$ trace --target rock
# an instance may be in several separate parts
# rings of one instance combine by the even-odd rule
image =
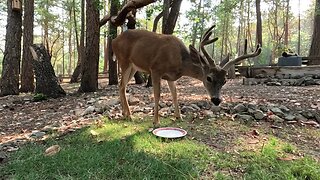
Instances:
[[[29,136],[32,138],[36,139],[40,139],[44,137],[45,134],[46,136],[46,133],[41,131],[33,131],[31,135]]]
[[[112,98],[114,99],[109,99],[111,100],[107,101],[106,105],[111,106],[111,107],[116,105],[120,104],[120,102],[118,98]]]
[[[129,105],[131,106],[139,104],[140,100],[137,98],[133,96],[129,96],[128,101]]]
[[[285,106],[284,105],[280,105],[279,108],[282,112],[283,112],[287,113],[291,110],[289,109]]]
[[[91,98],[87,103],[88,104],[94,104],[97,100],[95,98]]]
[[[304,111],[300,114],[303,116],[308,119],[314,118],[314,114],[310,111]]]
[[[280,123],[284,122],[284,119],[283,119],[278,116],[273,114],[274,115],[270,115],[269,118],[270,120],[276,123]]]
[[[296,120],[301,121],[307,121],[308,119],[303,116],[304,115],[298,114],[296,116]]]
[[[261,120],[267,116],[260,110],[256,110],[253,114],[254,118],[257,120]]]
[[[203,115],[207,117],[212,118],[215,116],[214,112],[213,112],[209,110],[204,110],[203,113]]]
[[[216,106],[214,105],[209,109],[213,112],[218,112],[222,109],[221,108],[220,106]]]
[[[241,120],[246,122],[253,121],[254,121],[254,118],[252,116],[248,115],[240,114],[236,114],[236,118],[237,118]]]
[[[284,117],[284,114],[281,109],[276,107],[272,107],[270,110],[276,115],[282,117]]]
[[[184,106],[181,108],[181,112],[184,113],[191,113],[195,111],[196,111],[193,107],[189,106]]]
[[[315,115],[315,119],[320,125],[320,113],[316,113]]]
[[[207,101],[199,101],[198,103],[197,101],[197,106],[203,109],[209,109],[210,107],[210,103]]]
[[[281,86],[281,83],[279,82],[267,82],[266,85],[269,86]]]
[[[234,108],[234,110],[238,113],[244,112],[247,111],[247,107],[243,104],[237,104]]]
[[[3,163],[7,161],[8,157],[3,151],[0,151],[0,163]]]
[[[82,114],[82,116],[89,115],[87,114],[91,114],[95,111],[95,107],[93,106],[89,106]]]
[[[265,105],[261,105],[259,108],[260,110],[264,112],[268,112],[269,110],[269,108]]]
[[[296,119],[296,117],[295,116],[291,114],[288,114],[284,116],[284,119],[288,121],[292,121]]]
[[[202,109],[195,104],[190,104],[191,107],[198,111]]]

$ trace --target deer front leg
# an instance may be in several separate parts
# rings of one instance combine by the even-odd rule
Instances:
[[[159,107],[160,91],[160,81],[161,83],[160,76],[158,74],[152,73],[151,72],[153,86],[154,96],[155,105],[154,110],[154,119],[153,124],[155,128],[160,126],[159,113]]]
[[[173,102],[175,110],[174,115],[176,119],[182,119],[181,114],[179,107],[179,106],[177,98],[177,94],[176,85],[175,81],[167,81],[171,94],[172,94]]]
[[[127,84],[133,76],[134,75],[136,71],[132,66],[133,65],[128,65],[130,66],[125,69],[126,68],[122,68],[123,72],[120,84],[119,91],[121,104],[123,112],[122,113],[125,118],[131,119],[131,113],[129,107],[128,101],[126,97],[126,86]]]

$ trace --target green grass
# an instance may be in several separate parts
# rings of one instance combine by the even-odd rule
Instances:
[[[103,126],[97,127],[95,126],[81,130],[64,137],[59,140],[53,138],[42,143],[30,143],[23,147],[17,152],[10,154],[10,159],[8,163],[0,166],[0,177],[12,179],[309,179],[316,180],[320,179],[320,164],[310,157],[299,158],[295,160],[284,161],[278,159],[295,153],[298,149],[289,143],[280,140],[274,137],[269,139],[265,144],[261,150],[253,151],[244,150],[237,153],[223,151],[207,146],[203,141],[195,140],[191,140],[190,136],[186,138],[178,140],[166,140],[154,137],[148,130],[151,121],[129,122],[115,122],[107,120]],[[53,156],[43,156],[45,149],[56,144],[61,145],[61,151]],[[206,136],[219,134],[219,127],[211,123],[206,131]],[[185,122],[180,122],[175,126],[182,126],[195,135],[198,131],[189,129],[198,125]],[[169,119],[161,122],[167,126],[172,123]],[[210,131],[211,126],[216,131]],[[200,135],[203,135],[203,131],[199,131]]]

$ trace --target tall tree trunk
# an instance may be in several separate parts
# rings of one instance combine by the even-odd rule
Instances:
[[[256,35],[257,39],[256,37],[256,44],[260,44],[262,47],[262,25],[261,10],[261,0],[256,0],[256,12],[257,20]]]
[[[78,82],[79,77],[81,72],[81,65],[85,55],[84,50],[85,52],[84,44],[85,30],[84,32],[85,26],[85,10],[84,12],[85,6],[85,0],[81,0],[81,27],[80,32],[81,30],[80,37],[80,42],[78,52],[78,60],[77,65],[71,77],[70,83],[74,83]]]
[[[117,61],[114,61],[113,58],[113,53],[111,45],[112,40],[117,37],[117,27],[115,26],[111,23],[109,23],[109,31],[108,46],[107,44],[108,49],[109,67],[109,85],[117,85],[118,83],[117,63]],[[119,0],[111,0],[109,1],[110,5],[110,15],[112,16],[116,16],[118,12],[118,9],[120,5]]]
[[[68,74],[69,75],[71,75],[72,67],[73,50],[72,47],[72,27],[73,29],[72,24],[72,9],[73,9],[71,4],[69,3],[68,3],[70,7],[69,7],[68,11],[69,9],[69,21],[70,25],[69,29],[68,40],[69,56]]]
[[[299,0],[298,5],[299,12],[298,19],[298,36],[297,51],[298,55],[300,55],[301,41],[301,15],[300,10],[301,6],[300,2],[302,1]]]
[[[182,0],[173,0],[175,1],[168,0],[164,0],[163,11],[163,16],[162,29],[162,33],[165,34],[172,34],[174,30],[179,14]],[[149,75],[146,87],[151,87],[152,85],[152,79],[151,75]],[[171,4],[171,8],[170,10],[170,6]]]
[[[30,51],[29,48],[33,43],[33,32],[34,12],[34,0],[29,0],[24,2],[24,7],[23,34],[23,52],[22,59],[21,80],[21,85],[20,92],[33,92],[34,90],[34,74],[32,64],[32,56]]]
[[[95,2],[97,1],[86,0],[87,7],[86,14],[86,38],[85,57],[81,63],[82,69],[82,73],[81,84],[79,90],[81,92],[92,92],[97,90],[98,88],[98,76],[99,54],[100,31],[99,10],[99,4]]]
[[[19,73],[20,69],[21,51],[21,47],[22,25],[22,15],[21,11],[12,10],[12,0],[7,0],[7,9],[8,17],[7,15],[6,37],[5,46],[4,57],[2,65],[3,68],[2,73],[2,77],[0,85],[0,89],[1,91],[0,95],[4,96],[7,95],[15,95],[19,94]]]
[[[198,21],[194,24],[193,31],[194,31],[192,37],[192,41],[191,42],[192,46],[195,46],[196,38],[197,38],[198,28],[199,24]],[[202,0],[200,0],[199,4],[198,5],[198,13],[197,13],[199,17],[201,10],[201,8]]]
[[[135,17],[136,15],[136,10],[133,10],[132,13],[133,16],[132,17],[128,17],[128,21],[127,26],[128,29],[135,29],[136,23]],[[135,82],[137,84],[141,84],[145,83],[145,81],[142,76],[142,73],[138,71],[137,71],[134,76]]]
[[[284,38],[284,44],[286,48],[288,48],[289,36],[289,9],[290,11],[289,6],[290,0],[286,0],[286,8],[285,23]]]
[[[314,57],[320,57],[320,0],[316,0],[315,12],[314,23],[312,39],[311,45],[309,53],[309,56]],[[308,65],[319,65],[320,63],[320,61],[309,60],[308,63]]]

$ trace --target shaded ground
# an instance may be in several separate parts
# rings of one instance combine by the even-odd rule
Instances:
[[[23,137],[35,130],[40,130],[49,125],[53,125],[58,127],[62,130],[72,124],[76,124],[80,127],[94,122],[99,119],[102,115],[94,113],[85,117],[80,114],[89,106],[91,98],[98,98],[104,100],[118,98],[118,90],[117,86],[108,86],[104,80],[101,80],[100,86],[101,90],[95,93],[79,94],[74,93],[77,89],[78,85],[63,84],[63,88],[69,93],[66,97],[57,99],[52,99],[40,102],[33,102],[31,94],[24,94],[17,96],[0,97],[0,143],[6,142],[17,137]],[[276,129],[270,128],[269,122],[260,122],[248,125],[241,129],[236,121],[210,121],[194,120],[188,128],[191,136],[193,135],[192,131],[197,131],[193,138],[196,138],[213,147],[223,150],[235,150],[237,146],[243,142],[233,140],[242,137],[244,142],[251,144],[253,148],[257,145],[261,146],[263,143],[263,134],[271,134],[296,145],[309,154],[320,159],[320,136],[319,129],[297,125],[285,124],[282,129]],[[297,87],[254,85],[256,86],[243,86],[240,79],[231,80],[223,87],[222,94],[225,103],[234,103],[271,104],[281,104],[296,110],[309,109],[320,111],[320,86]],[[179,102],[181,106],[199,102],[206,103],[209,99],[201,82],[187,78],[183,78],[178,81]],[[152,89],[139,85],[130,84],[128,88],[128,93],[140,100],[145,102],[146,106],[152,104]],[[161,100],[163,103],[171,102],[171,97],[165,82],[163,85]],[[219,128],[214,136],[206,137],[206,131],[212,131],[208,129],[210,123],[218,124]],[[255,130],[259,131],[261,135],[258,139],[250,133]],[[114,112],[119,114],[121,110]],[[251,140],[256,142],[251,143]]]

